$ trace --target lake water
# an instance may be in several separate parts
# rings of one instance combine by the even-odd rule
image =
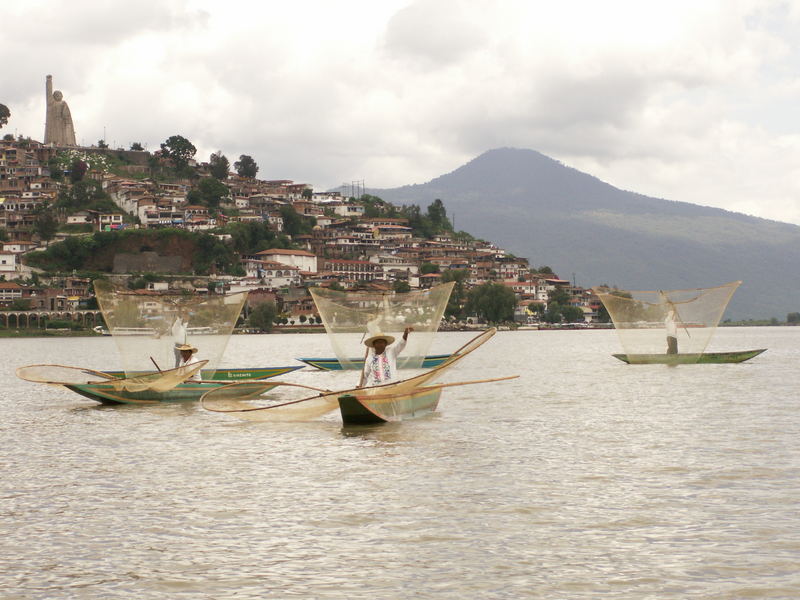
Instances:
[[[627,366],[609,355],[620,350],[614,331],[501,332],[445,375],[447,382],[521,374],[511,382],[444,389],[438,412],[414,421],[370,427],[343,427],[337,414],[306,423],[255,423],[205,411],[198,404],[103,407],[63,389],[17,380],[13,369],[26,364],[55,363],[105,369],[120,366],[110,338],[0,339],[0,460],[3,475],[0,487],[0,595],[4,598],[316,598],[516,598],[711,599],[800,598],[800,328],[720,328],[709,351],[769,347],[766,353],[739,365]],[[324,335],[233,336],[226,366],[290,365],[296,357],[331,354]],[[322,373],[306,368],[284,379],[337,390],[353,385],[355,372]],[[472,334],[440,333],[432,352],[454,350]]]

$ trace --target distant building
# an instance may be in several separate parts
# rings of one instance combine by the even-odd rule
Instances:
[[[355,260],[333,259],[325,259],[323,269],[332,272],[338,276],[354,281],[370,281],[383,278],[383,268],[378,264],[367,261]]]
[[[317,265],[317,256],[310,252],[304,250],[282,249],[269,249],[244,257],[265,261],[273,261],[287,265],[297,267],[301,271],[315,272],[318,270]]]
[[[0,274],[16,273],[18,267],[17,258],[17,254],[13,252],[2,251],[0,254]]]

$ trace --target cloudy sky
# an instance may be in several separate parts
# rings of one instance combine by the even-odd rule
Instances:
[[[44,82],[49,73],[71,107],[79,143],[91,144],[104,137],[117,148],[139,141],[152,151],[171,134],[182,134],[194,143],[201,161],[219,149],[233,162],[242,154],[250,154],[260,166],[259,177],[311,183],[318,191],[361,179],[370,188],[422,183],[455,169],[490,148],[509,147],[534,149],[621,188],[671,200],[680,200],[800,224],[800,0],[672,0],[666,3],[635,0],[371,0],[238,1],[140,0],[134,2],[87,0],[28,0],[0,6],[0,99],[13,113],[4,131],[43,139],[45,109]]]

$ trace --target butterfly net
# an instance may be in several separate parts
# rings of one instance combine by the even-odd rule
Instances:
[[[32,365],[21,367],[16,370],[17,376],[27,381],[57,385],[105,384],[117,391],[138,392],[148,391],[163,392],[170,390],[190,377],[206,365],[206,361],[200,361],[193,364],[161,372],[154,372],[136,376],[123,378],[116,378],[105,373],[89,369],[60,365]]]
[[[312,393],[304,386],[274,382],[244,382],[231,384],[211,390],[201,397],[201,407],[213,412],[230,413],[243,420],[262,421],[304,421],[320,417],[338,408],[338,397],[347,394],[356,394],[360,396],[378,396],[406,394],[418,391],[421,387],[439,377],[448,369],[491,338],[497,331],[493,328],[479,334],[459,349],[445,362],[438,366],[410,378],[378,386],[363,388],[353,388],[336,391],[313,389],[316,393]]]
[[[420,368],[433,340],[455,283],[451,282],[430,289],[403,293],[361,292],[346,292],[320,288],[310,288],[310,292],[324,325],[334,353],[344,369],[360,368],[365,356],[364,340],[379,333],[393,336],[396,342],[400,340],[406,327],[412,327],[413,331],[397,361],[398,368]]]
[[[597,292],[613,322],[621,343],[630,362],[647,362],[647,355],[670,354],[680,356],[680,362],[691,362],[699,359],[712,337],[731,297],[741,282],[735,281],[718,287],[684,290],[635,291],[609,290]]]
[[[145,371],[166,370],[179,366],[181,356],[177,347],[186,343],[198,349],[197,357],[207,361],[204,377],[211,378],[218,367],[247,296],[247,292],[227,295],[215,294],[200,294],[183,290],[164,292],[134,291],[118,288],[105,281],[96,281],[95,292],[106,323],[120,353],[124,370],[129,377]]]

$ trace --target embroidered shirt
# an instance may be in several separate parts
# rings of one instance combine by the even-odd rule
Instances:
[[[387,383],[397,378],[397,357],[406,345],[406,341],[401,338],[398,341],[386,347],[383,353],[379,355],[375,354],[374,348],[370,348],[365,361],[364,370],[364,384],[366,387]]]

